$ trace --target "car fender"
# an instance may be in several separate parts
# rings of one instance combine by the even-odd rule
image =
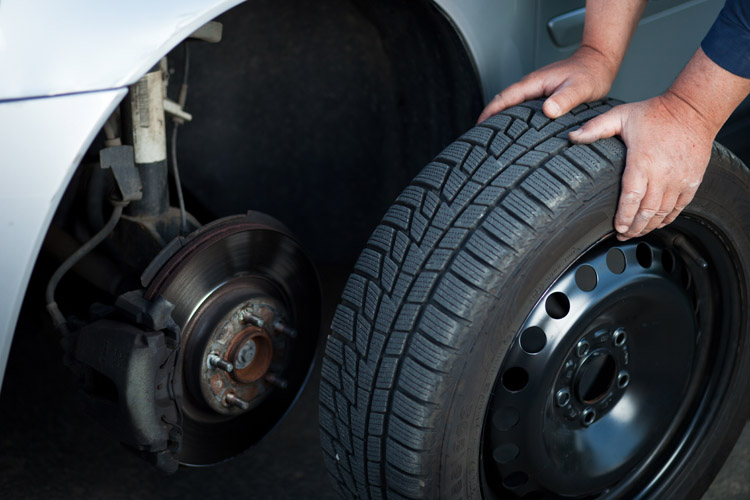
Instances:
[[[0,76],[0,138],[0,277],[0,381],[1,385],[19,312],[34,264],[50,222],[80,160],[108,117],[127,93],[127,86],[134,83],[175,46],[204,24],[242,0],[188,0],[109,2],[79,0],[74,4],[49,0],[37,0],[32,8],[22,0],[1,0],[0,5]]]

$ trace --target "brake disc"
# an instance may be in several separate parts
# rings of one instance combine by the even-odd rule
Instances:
[[[313,363],[320,325],[321,300],[319,282],[313,265],[286,228],[270,216],[250,211],[246,216],[234,216],[215,221],[165,249],[144,274],[146,298],[150,300],[160,295],[174,304],[173,318],[181,329],[181,351],[177,374],[183,385],[183,443],[175,458],[185,465],[209,465],[236,455],[259,440],[283,418],[303,388]]]

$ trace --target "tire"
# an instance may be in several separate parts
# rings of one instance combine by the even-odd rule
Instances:
[[[347,283],[332,323],[323,361],[320,394],[321,437],[326,465],[341,495],[350,498],[699,498],[720,468],[743,427],[749,413],[750,352],[746,309],[750,243],[744,222],[750,218],[747,196],[750,176],[741,161],[716,144],[707,173],[694,201],[672,225],[638,240],[621,243],[613,237],[612,225],[626,148],[616,137],[587,146],[571,146],[566,131],[613,106],[611,100],[580,106],[554,122],[543,116],[540,100],[509,109],[475,127],[437,156],[398,197],[370,238]]]

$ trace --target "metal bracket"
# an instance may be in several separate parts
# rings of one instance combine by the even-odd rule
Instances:
[[[122,201],[134,201],[141,200],[143,195],[142,188],[142,182],[138,171],[135,165],[134,150],[132,146],[114,146],[105,148],[100,151],[100,158],[101,168],[106,169],[108,168],[112,170],[115,180],[122,195]]]

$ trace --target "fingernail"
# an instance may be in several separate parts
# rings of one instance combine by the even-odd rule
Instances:
[[[560,112],[560,109],[558,105],[553,101],[547,101],[547,104],[548,116],[553,117],[553,118],[559,116]]]
[[[624,233],[628,230],[628,226],[624,225],[619,225],[615,227],[615,228],[618,233]]]

